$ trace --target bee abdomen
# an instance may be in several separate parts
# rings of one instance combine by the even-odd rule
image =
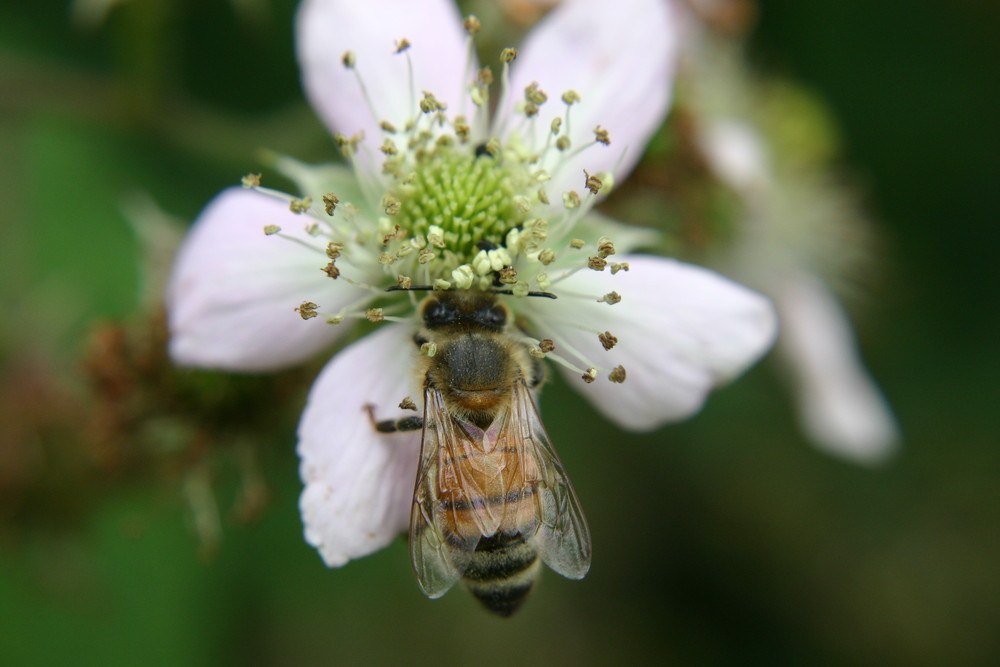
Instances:
[[[510,616],[519,609],[532,589],[540,569],[540,561],[536,550],[527,542],[522,534],[508,535],[499,534],[481,539],[463,576],[466,584],[472,594],[490,610],[502,616]]]

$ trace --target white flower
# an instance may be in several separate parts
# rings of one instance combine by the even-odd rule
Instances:
[[[858,253],[864,234],[856,212],[843,193],[806,168],[778,170],[764,134],[755,126],[752,106],[757,97],[731,46],[706,40],[694,22],[689,24],[687,51],[692,60],[687,77],[689,100],[698,115],[697,143],[715,174],[740,197],[746,211],[739,241],[728,262],[736,274],[774,300],[781,324],[781,334],[776,347],[793,382],[802,428],[815,445],[827,452],[866,464],[882,463],[896,451],[901,436],[888,404],[859,358],[851,325],[837,301],[820,276],[820,267],[832,274],[845,274],[854,254]]]
[[[181,364],[239,370],[270,370],[298,362],[329,346],[352,318],[382,322],[376,331],[338,352],[314,384],[298,429],[304,487],[301,503],[307,539],[332,567],[382,547],[407,526],[420,434],[376,434],[363,407],[373,405],[389,418],[406,395],[422,399],[411,378],[418,320],[414,292],[385,292],[392,285],[472,289],[508,289],[505,300],[525,329],[525,344],[549,355],[599,411],[626,429],[648,429],[696,413],[711,388],[736,376],[768,349],[775,334],[775,315],[766,299],[712,272],[663,258],[631,254],[649,235],[593,213],[592,206],[632,166],[667,111],[676,50],[674,19],[660,0],[564,3],[535,27],[512,63],[509,50],[500,69],[498,111],[491,119],[489,75],[478,68],[470,34],[476,29],[445,0],[307,0],[300,8],[296,29],[306,93],[344,150],[350,166],[307,167],[286,158],[276,164],[310,199],[295,199],[257,186],[223,191],[203,212],[179,254],[168,296],[172,356]],[[623,385],[606,379],[620,365],[629,372]],[[530,292],[549,292],[557,299],[525,296]]]

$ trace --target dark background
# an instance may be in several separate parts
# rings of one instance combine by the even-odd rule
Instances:
[[[632,437],[581,411],[571,390],[557,383],[542,397],[546,421],[587,511],[595,543],[594,568],[582,584],[547,575],[524,612],[508,622],[488,617],[459,589],[435,603],[422,598],[409,571],[404,541],[339,570],[328,570],[301,537],[293,424],[314,367],[264,385],[234,384],[247,400],[284,391],[288,400],[268,414],[273,437],[253,439],[210,408],[195,417],[218,421],[227,449],[196,457],[190,451],[116,452],[113,464],[74,449],[95,409],[86,362],[96,329],[113,320],[142,331],[140,248],[122,210],[147,195],[166,213],[188,222],[217,190],[258,167],[255,150],[264,147],[318,162],[334,153],[300,93],[291,37],[292,1],[228,3],[217,0],[136,0],[116,8],[97,26],[74,23],[64,2],[6,3],[0,7],[0,277],[2,281],[0,499],[0,659],[6,664],[298,664],[547,662],[990,664],[1000,657],[1000,450],[998,446],[1000,163],[1000,5],[991,1],[766,0],[751,41],[756,64],[802,82],[828,104],[842,131],[844,161],[880,226],[883,279],[859,322],[863,354],[897,412],[905,438],[902,454],[881,469],[860,468],[813,451],[797,431],[786,394],[766,362],[736,384],[717,393],[699,417],[648,436]],[[233,511],[249,478],[239,452],[248,452],[268,500],[252,512]],[[218,499],[219,529],[206,531],[206,492]]]

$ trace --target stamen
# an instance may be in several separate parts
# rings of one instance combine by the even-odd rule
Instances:
[[[609,375],[608,378],[611,382],[616,383],[623,383],[626,378],[626,373],[625,369],[621,364],[612,370]]]
[[[509,47],[502,50],[500,56],[500,62],[502,63],[501,80],[501,93],[497,108],[499,112],[496,120],[502,121],[498,124],[495,123],[492,133],[495,136],[505,136],[506,125],[507,121],[512,114],[504,113],[509,103],[510,89],[510,63],[517,58],[517,50]]]
[[[622,298],[620,294],[615,291],[613,291],[607,294],[606,294],[596,301],[599,303],[606,303],[610,305],[616,304],[620,302]]]
[[[318,313],[316,311],[318,305],[313,302],[304,302],[299,306],[293,309],[298,312],[303,320],[311,319],[317,317]]]
[[[592,270],[600,272],[604,270],[608,264],[607,260],[597,256],[592,256],[588,258],[588,267]]]
[[[325,211],[328,216],[334,216],[337,206],[340,202],[339,198],[333,193],[331,192],[323,195],[322,200],[325,206]]]
[[[310,210],[312,203],[312,197],[304,197],[306,198],[299,199],[293,198],[289,203],[289,210],[296,214],[302,214],[307,212]]]
[[[606,331],[599,334],[598,337],[602,345],[605,350],[610,350],[617,344],[618,340],[610,331]]]

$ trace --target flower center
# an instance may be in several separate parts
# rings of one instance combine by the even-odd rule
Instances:
[[[511,169],[501,166],[496,159],[484,150],[478,156],[469,151],[442,148],[422,159],[413,174],[391,189],[390,194],[399,201],[399,211],[392,220],[411,236],[420,236],[440,242],[455,263],[450,269],[471,262],[480,249],[500,247],[509,230],[523,224],[526,215],[515,205],[514,196],[518,193],[517,176]]]

